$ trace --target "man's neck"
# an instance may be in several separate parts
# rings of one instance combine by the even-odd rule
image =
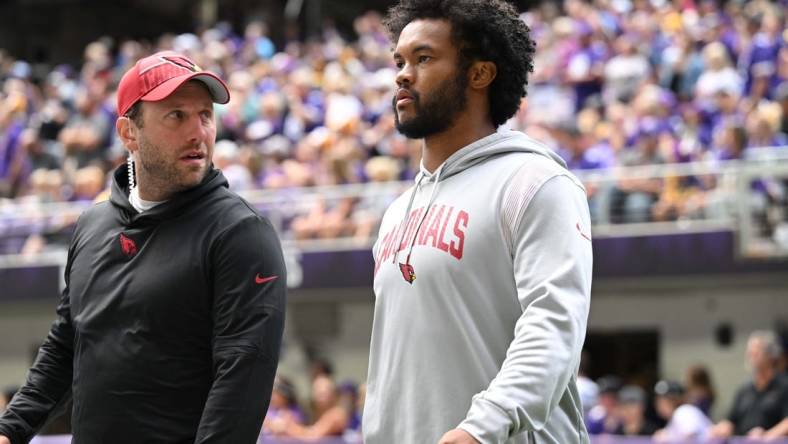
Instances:
[[[490,121],[486,119],[474,122],[470,121],[470,118],[458,118],[453,125],[443,132],[426,137],[423,142],[422,158],[424,167],[430,172],[434,172],[447,158],[460,149],[478,140],[495,133],[496,129]]]
[[[168,200],[173,194],[165,184],[159,184],[147,177],[148,176],[142,177],[138,172],[136,180],[137,181],[136,186],[137,187],[140,199],[151,202],[162,202]]]

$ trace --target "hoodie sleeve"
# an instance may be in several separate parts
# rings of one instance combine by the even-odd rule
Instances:
[[[213,384],[208,396],[197,434],[196,444],[227,443],[240,444],[256,442],[270,399],[277,366],[284,324],[286,289],[286,273],[281,245],[273,228],[267,220],[257,216],[245,218],[221,235],[209,255],[212,264],[213,294]]]
[[[523,311],[515,325],[514,336],[501,369],[486,390],[475,395],[466,418],[459,426],[484,444],[503,443],[511,436],[524,432],[541,430],[556,408],[577,368],[585,334],[589,307],[592,267],[592,251],[590,237],[590,220],[585,193],[581,185],[568,175],[558,175],[544,180],[536,186],[526,186],[528,181],[522,171],[515,177],[503,201],[504,234],[512,248],[513,268],[519,302]]]
[[[63,411],[71,396],[73,365],[74,331],[71,318],[71,306],[68,289],[70,264],[69,260],[65,272],[66,285],[57,308],[57,317],[38,353],[36,360],[28,373],[26,382],[15,395],[12,401],[0,418],[0,435],[8,437],[12,444],[26,444],[47,422],[50,418],[54,418]],[[69,255],[70,260],[73,251],[73,245]]]

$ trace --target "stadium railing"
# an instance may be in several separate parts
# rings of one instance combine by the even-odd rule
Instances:
[[[592,219],[592,232],[595,238],[624,237],[695,233],[726,230],[736,234],[738,256],[748,258],[788,258],[788,147],[750,149],[744,160],[711,161],[574,171],[588,188]],[[369,183],[316,187],[245,191],[240,193],[270,220],[282,237],[285,249],[294,248],[301,252],[322,251],[338,251],[371,248],[377,231],[358,232],[356,222],[363,220],[374,225],[379,220],[388,204],[411,185],[410,181],[399,182]],[[50,203],[6,200],[0,202],[0,268],[64,263],[68,237],[80,213],[90,206],[92,202]],[[622,205],[621,183],[657,181],[661,189],[659,195],[646,196],[646,205],[631,205]],[[336,210],[340,220],[348,222],[347,227],[338,229],[330,238],[324,234],[294,229],[300,219],[316,217],[318,226]],[[22,247],[31,235],[38,235],[45,239],[53,238],[32,254],[21,254]],[[348,200],[353,211],[341,214],[342,203]],[[667,208],[661,217],[655,218],[655,206]]]

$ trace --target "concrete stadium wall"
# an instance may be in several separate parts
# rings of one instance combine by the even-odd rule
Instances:
[[[718,392],[718,399],[713,416],[718,419],[729,406],[736,387],[748,377],[743,363],[746,338],[753,330],[773,328],[778,322],[788,322],[788,276],[764,275],[665,278],[628,280],[624,279],[597,281],[594,285],[588,331],[613,333],[650,328],[657,331],[660,338],[659,359],[661,376],[680,380],[688,366],[698,363],[708,364]],[[308,365],[310,357],[321,356],[333,362],[337,380],[363,381],[366,375],[369,338],[373,314],[373,297],[368,289],[333,289],[324,291],[291,291],[280,372],[293,378],[303,399],[309,398]],[[50,303],[0,305],[0,386],[23,382],[33,345],[45,336],[54,315],[54,301]],[[729,323],[733,332],[731,344],[725,348],[715,341],[715,328],[722,323]]]

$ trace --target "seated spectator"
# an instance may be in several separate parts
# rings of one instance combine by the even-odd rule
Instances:
[[[314,422],[308,426],[300,424],[291,419],[283,418],[269,422],[270,429],[274,434],[289,437],[312,439],[333,436],[342,436],[350,423],[350,413],[339,402],[339,392],[333,380],[327,376],[317,376],[312,383],[312,403]]]
[[[74,181],[74,188],[72,200],[79,201],[92,201],[105,189],[106,183],[104,170],[98,166],[92,165],[81,168],[75,172]]]
[[[654,441],[671,443],[680,442],[696,442],[705,439],[712,424],[706,415],[694,405],[686,403],[685,389],[679,382],[662,380],[657,383],[654,390],[656,396],[655,405],[658,415],[667,421],[667,425],[654,433]]]
[[[716,397],[709,370],[703,365],[694,365],[687,370],[685,381],[687,392],[687,401],[700,409],[705,414],[709,416]]]
[[[351,235],[354,229],[353,222],[350,218],[356,200],[351,197],[346,197],[331,199],[320,197],[314,201],[307,214],[294,218],[291,226],[295,239],[299,240],[316,239],[331,239]]]
[[[95,161],[103,161],[112,125],[107,115],[102,112],[99,101],[86,90],[82,90],[77,95],[75,101],[76,113],[68,120],[65,126],[59,133],[59,140],[68,159],[74,162],[77,169],[88,165]]]
[[[615,376],[606,376],[599,379],[597,383],[599,390],[597,405],[590,409],[586,417],[586,424],[589,434],[595,435],[602,434],[611,434],[620,428],[620,421],[617,415],[618,401],[618,393],[621,388],[621,379]]]
[[[46,150],[43,142],[38,131],[31,128],[27,128],[21,133],[19,142],[21,147],[27,155],[29,163],[28,167],[32,170],[43,169],[60,169],[60,162],[53,154]]]
[[[636,37],[625,34],[618,37],[614,43],[617,55],[611,58],[606,64],[604,71],[605,82],[604,97],[607,102],[619,101],[624,102],[629,102],[638,88],[649,76],[651,69],[647,58],[639,52]]]
[[[616,223],[648,222],[651,218],[651,207],[657,200],[663,186],[662,179],[650,177],[642,178],[623,177],[618,181],[611,198],[611,222]],[[635,147],[629,149],[620,154],[620,165],[628,167],[662,164],[665,160],[659,149],[659,142],[660,130],[657,122],[653,119],[647,119],[641,123]]]
[[[639,386],[629,385],[622,388],[618,395],[618,399],[619,403],[617,415],[620,419],[620,424],[618,428],[614,433],[617,435],[634,436],[651,436],[657,431],[658,427],[652,421],[645,417],[645,410],[647,398],[646,393]]]
[[[696,86],[696,94],[702,98],[710,97],[721,91],[725,91],[738,96],[741,94],[744,86],[742,78],[732,66],[727,50],[723,44],[718,42],[712,42],[703,49],[704,70],[698,79]]]
[[[788,136],[780,131],[781,121],[781,108],[776,103],[768,102],[762,102],[748,115],[745,123],[747,132],[749,134],[748,143],[748,148],[769,147],[783,146],[788,144]]]
[[[384,193],[385,188],[380,185],[397,179],[401,170],[399,163],[393,158],[386,156],[377,156],[368,160],[365,165],[364,172],[370,182],[363,190],[354,208],[353,216],[354,226],[354,238],[361,242],[365,242],[374,236],[378,229],[380,221],[386,209],[397,197],[397,193]]]
[[[304,424],[305,420],[304,415],[298,404],[295,388],[288,378],[281,376],[277,376],[274,383],[270,404],[263,423],[262,432],[265,434],[273,434],[277,423],[287,423]]]
[[[361,410],[358,409],[359,405],[359,388],[353,381],[347,381],[339,385],[339,403],[349,414],[349,419],[347,427],[347,430],[359,431],[361,427]]]
[[[577,383],[578,390],[583,409],[584,415],[588,415],[588,412],[598,403],[599,389],[599,385],[588,376],[590,365],[590,355],[584,350],[581,354],[581,359],[578,372]]]
[[[229,188],[237,192],[248,190],[253,188],[253,177],[248,167],[243,166],[240,162],[240,149],[236,143],[228,140],[220,140],[215,144],[213,156],[214,166],[221,170],[228,182]]]
[[[726,438],[733,435],[757,438],[774,438],[788,436],[788,377],[778,372],[778,363],[783,351],[774,333],[769,331],[756,331],[751,334],[747,342],[746,363],[752,375],[752,380],[744,383],[738,390],[726,419],[716,424],[711,431],[711,436],[717,438]]]
[[[312,381],[320,377],[325,377],[332,378],[334,373],[334,369],[331,362],[323,358],[318,358],[311,359],[310,366],[310,376]]]

